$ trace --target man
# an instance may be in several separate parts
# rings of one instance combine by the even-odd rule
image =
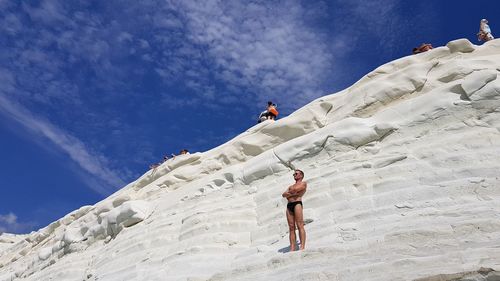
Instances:
[[[295,229],[297,225],[299,234],[300,244],[300,250],[305,250],[306,235],[304,227],[303,213],[302,196],[306,193],[307,183],[303,181],[304,175],[303,171],[296,169],[293,174],[295,184],[291,185],[282,195],[288,201],[286,213],[289,229],[290,251],[296,251],[296,238]]]

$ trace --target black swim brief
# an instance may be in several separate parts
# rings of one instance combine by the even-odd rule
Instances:
[[[297,201],[293,202],[289,202],[287,205],[287,208],[291,214],[294,214],[294,209],[297,204],[301,204],[299,205],[303,206],[302,201]]]

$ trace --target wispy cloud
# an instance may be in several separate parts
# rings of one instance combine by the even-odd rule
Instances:
[[[302,17],[309,11],[302,7],[299,1],[286,1],[286,4],[259,2],[233,1],[229,2],[213,1],[172,1],[171,5],[182,17],[184,28],[192,48],[203,51],[202,58],[210,64],[212,77],[225,83],[230,91],[230,97],[218,92],[218,101],[222,102],[232,97],[244,97],[247,102],[262,102],[271,98],[280,99],[282,108],[296,108],[296,103],[300,104],[325,93],[324,84],[333,68],[333,56],[323,37],[306,24]],[[195,80],[199,77],[207,77],[195,70],[190,78]]]
[[[10,212],[7,214],[0,214],[0,234],[5,232],[10,233],[24,233],[30,230],[34,227],[36,226],[36,224],[32,222],[19,222],[17,217],[14,213]]]
[[[103,195],[108,195],[118,187],[122,186],[126,183],[118,176],[119,172],[108,169],[109,162],[104,156],[93,154],[81,141],[46,121],[41,120],[40,117],[36,117],[21,106],[9,100],[4,96],[0,94],[0,114],[10,118],[16,121],[27,129],[33,134],[39,138],[49,141],[54,145],[63,151],[85,171],[100,180],[96,182],[93,180],[89,186],[97,192]]]
[[[415,44],[415,42],[409,42],[410,38],[416,38],[415,34],[429,34],[436,31],[438,15],[436,13],[436,1],[417,1],[413,2],[409,5],[397,0],[373,0],[369,1],[357,0],[335,0],[336,9],[332,17],[335,21],[336,32],[341,39],[348,46],[352,46],[358,44],[365,46],[370,46],[370,51],[391,54],[400,47],[405,46],[410,50],[413,46],[407,44]],[[403,4],[407,8],[412,6],[412,13],[403,12]],[[408,36],[411,32],[412,36]]]

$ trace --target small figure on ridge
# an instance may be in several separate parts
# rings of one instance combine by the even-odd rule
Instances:
[[[413,48],[413,54],[416,54],[428,51],[432,49],[433,49],[432,45],[428,43],[424,43],[419,47]]]
[[[190,154],[188,150],[186,149],[182,149],[179,153],[179,155],[181,155]],[[173,160],[174,158],[175,160],[176,155],[175,154],[171,154]]]
[[[276,103],[275,105],[272,101],[268,101],[266,110],[260,113],[260,114],[258,118],[258,123],[261,123],[262,121],[269,120],[275,120],[279,113],[278,114]]]
[[[267,109],[268,115],[268,119],[273,120],[275,120],[279,113],[278,113],[276,104],[275,104],[270,101],[269,100]]]
[[[484,41],[486,42],[494,39],[493,35],[491,34],[491,30],[488,24],[487,25],[488,21],[486,19],[482,19],[480,22],[480,29],[478,33],[477,32],[478,40],[479,41]]]

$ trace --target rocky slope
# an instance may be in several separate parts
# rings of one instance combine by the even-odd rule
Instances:
[[[286,118],[256,125],[227,143],[206,152],[180,156],[147,173],[108,198],[92,206],[85,206],[42,229],[22,237],[0,236],[0,280],[346,280],[500,280],[500,116],[500,39],[476,47],[464,38],[422,54],[403,58],[379,67],[346,90],[315,100]],[[288,252],[288,229],[284,213],[286,202],[280,195],[292,181],[293,168],[303,169],[309,186],[304,201],[308,249],[298,252]]]

